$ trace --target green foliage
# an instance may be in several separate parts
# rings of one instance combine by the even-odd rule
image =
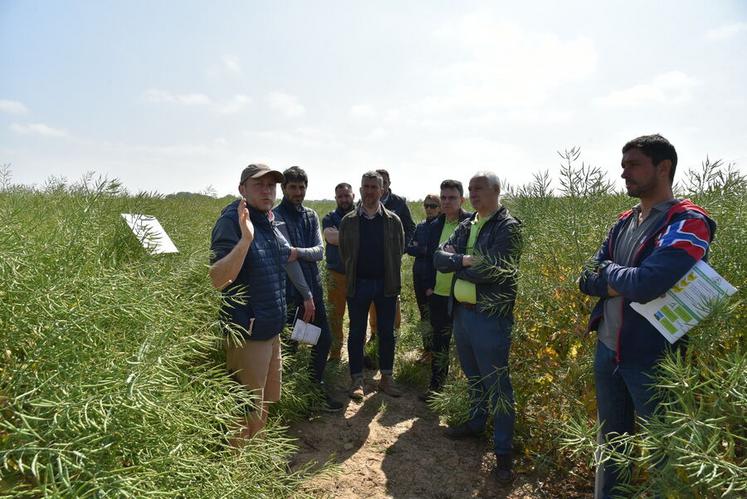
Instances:
[[[668,403],[661,417],[643,428],[636,436],[620,436],[618,442],[598,448],[592,365],[596,336],[584,333],[592,301],[578,292],[575,280],[589,256],[593,255],[619,212],[635,204],[635,200],[598,188],[607,182],[583,166],[572,166],[578,156],[572,156],[562,175],[573,180],[574,189],[564,188],[562,197],[548,198],[517,196],[511,199],[513,211],[525,222],[525,244],[520,270],[520,292],[516,308],[517,316],[512,356],[512,371],[519,411],[517,427],[527,453],[535,459],[553,462],[558,470],[570,470],[579,457],[585,457],[590,466],[607,459],[622,463],[637,462],[639,472],[650,474],[647,480],[636,478],[624,492],[629,496],[657,490],[675,496],[743,496],[746,484],[745,429],[745,353],[743,348],[747,327],[743,302],[736,300],[714,312],[711,318],[690,332],[690,347],[686,360],[668,359],[663,363],[658,386]],[[715,174],[711,163],[708,179],[731,179],[720,183],[712,180],[693,200],[708,210],[719,225],[709,262],[739,289],[746,285],[747,252],[741,242],[745,240],[745,190],[734,173]],[[665,465],[651,466],[664,458]]]
[[[637,202],[622,194],[612,192],[611,184],[600,169],[578,163],[578,149],[563,152],[559,195],[553,197],[551,183],[546,173],[536,175],[532,183],[510,190],[503,203],[523,222],[523,248],[519,269],[519,284],[510,365],[517,405],[516,445],[540,469],[549,469],[564,477],[603,461],[638,464],[636,475],[624,494],[638,495],[653,491],[665,492],[670,497],[710,496],[742,497],[747,489],[747,425],[746,353],[747,321],[744,303],[738,296],[689,333],[690,347],[685,360],[670,358],[663,363],[658,384],[667,403],[665,412],[634,436],[624,435],[606,447],[597,445],[596,405],[593,378],[593,359],[596,335],[586,333],[586,325],[594,300],[579,293],[575,279],[598,248],[618,214]],[[719,225],[710,254],[710,263],[738,289],[747,286],[747,258],[746,183],[732,166],[706,161],[699,173],[691,171],[684,176],[694,201],[708,210]],[[466,383],[458,369],[451,369],[448,387],[431,403],[451,424],[465,420],[467,408]],[[587,468],[585,482],[593,480]],[[459,364],[452,352],[452,367]]]
[[[0,353],[0,471],[4,485],[16,496],[139,496],[152,495],[278,497],[293,494],[302,477],[288,472],[287,463],[295,448],[274,419],[265,439],[255,439],[241,452],[228,448],[226,439],[236,430],[242,404],[252,402],[225,372],[221,334],[216,326],[217,296],[206,280],[208,235],[222,204],[212,199],[165,199],[152,195],[125,196],[117,183],[90,177],[70,187],[59,181],[48,182],[44,191],[15,188],[0,191]],[[148,256],[119,215],[125,211],[156,215],[182,252],[176,255]],[[306,376],[301,369],[298,376],[288,375],[285,407],[291,416],[302,411],[292,407],[299,399],[293,392]]]
[[[290,473],[287,465],[295,448],[282,426],[319,408],[307,374],[309,348],[284,357],[283,398],[273,406],[266,438],[252,440],[241,453],[228,448],[226,441],[236,427],[242,405],[253,403],[225,372],[221,334],[215,321],[220,297],[208,286],[207,267],[210,230],[222,207],[231,201],[203,195],[127,195],[117,183],[90,176],[74,186],[61,179],[50,179],[40,191],[13,185],[8,166],[0,167],[0,438],[0,493],[27,496],[151,495],[277,497],[297,495],[305,472]],[[638,464],[627,495],[661,491],[673,496],[744,496],[747,490],[745,413],[747,406],[745,334],[747,314],[739,295],[691,333],[687,357],[666,359],[658,381],[667,409],[635,435],[620,436],[617,445],[598,446],[592,367],[595,336],[584,333],[592,301],[577,291],[576,278],[618,215],[635,201],[614,191],[599,169],[578,163],[576,149],[564,152],[558,191],[546,171],[535,176],[533,183],[506,191],[505,204],[523,223],[523,243],[510,365],[517,405],[516,447],[539,469],[566,476],[585,469],[584,482],[592,480],[587,467],[603,460]],[[720,224],[709,262],[739,289],[747,286],[747,228],[744,179],[731,166],[707,160],[698,173],[685,174],[684,189]],[[420,324],[412,286],[412,259],[406,256],[403,263],[402,324],[398,337],[395,372],[398,381],[425,387],[431,370],[416,360],[427,324]],[[181,252],[174,255],[147,256],[119,215],[128,212],[156,215]],[[468,407],[467,385],[452,347],[449,383],[430,404],[451,424],[466,420]],[[347,365],[327,366],[330,379],[347,378]],[[334,201],[308,203],[322,216],[334,208]],[[414,219],[423,218],[421,203],[411,203]]]

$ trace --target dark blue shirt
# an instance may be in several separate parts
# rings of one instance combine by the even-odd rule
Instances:
[[[345,270],[339,251],[339,246],[327,243],[325,244],[325,258],[327,269],[344,274]],[[339,207],[326,215],[322,221],[322,226],[323,230],[329,228],[339,229],[340,222],[347,212],[343,212]]]

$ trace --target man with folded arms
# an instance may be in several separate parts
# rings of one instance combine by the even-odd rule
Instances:
[[[511,383],[508,364],[521,242],[520,222],[509,214],[508,210],[500,204],[500,182],[494,172],[479,172],[472,177],[469,184],[470,200],[477,213],[462,222],[444,245],[434,255],[435,268],[441,272],[455,272],[450,301],[453,312],[453,329],[460,363],[468,380],[470,401],[469,419],[466,423],[446,430],[447,437],[454,439],[478,437],[484,432],[489,417],[494,414],[493,445],[497,460],[494,476],[500,485],[509,484],[513,478],[512,470],[513,438],[515,415],[513,389]]]
[[[250,438],[263,428],[267,420],[269,404],[278,401],[280,397],[282,370],[281,350],[279,335],[285,326],[286,308],[285,294],[286,282],[286,263],[296,260],[296,249],[290,247],[277,228],[272,211],[276,193],[276,184],[283,180],[283,174],[262,164],[251,164],[242,171],[239,188],[242,198],[233,202],[224,208],[212,231],[209,275],[213,286],[223,292],[224,298],[220,313],[221,326],[226,334],[226,356],[227,368],[242,385],[258,398],[258,410],[247,409],[247,413],[241,422],[240,440]],[[296,266],[296,278],[301,269]]]
[[[717,226],[703,209],[689,201],[674,198],[672,187],[677,161],[676,149],[668,140],[658,134],[638,137],[626,143],[622,150],[622,173],[628,196],[641,199],[633,209],[622,213],[593,259],[593,267],[583,271],[579,281],[580,292],[600,298],[591,315],[588,329],[598,331],[594,370],[601,443],[606,442],[615,435],[635,432],[635,415],[647,421],[657,410],[660,402],[653,380],[657,364],[667,352],[682,347],[683,339],[672,345],[646,319],[631,308],[631,302],[646,303],[663,294],[685,275],[698,261],[706,258]],[[595,487],[595,498],[609,498],[615,495],[615,488],[630,472],[608,461],[598,466]]]
[[[347,278],[347,296],[350,321],[350,333],[348,339],[348,351],[351,380],[350,397],[359,401],[365,396],[363,378],[363,358],[367,317],[370,304],[375,303],[379,336],[378,349],[381,378],[378,389],[395,398],[402,394],[392,380],[395,347],[394,320],[397,300],[401,287],[401,259],[404,248],[404,235],[401,222],[397,216],[385,208],[380,201],[383,191],[383,179],[377,172],[371,171],[364,174],[361,181],[361,202],[359,207],[346,215],[341,222],[339,232],[339,247]]]
[[[343,329],[343,321],[346,305],[347,283],[344,265],[339,254],[339,228],[343,217],[354,208],[354,195],[351,184],[341,183],[335,187],[335,200],[337,205],[336,209],[328,213],[322,220],[323,235],[326,242],[325,251],[325,259],[327,267],[327,294],[330,305],[329,320],[333,338],[329,361],[339,361],[341,357],[341,351],[344,338]]]

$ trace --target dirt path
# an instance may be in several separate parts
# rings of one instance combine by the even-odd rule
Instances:
[[[367,371],[366,396],[361,404],[350,400],[341,386],[334,395],[348,404],[343,413],[324,415],[294,425],[290,430],[291,435],[297,438],[300,449],[294,461],[295,467],[310,462],[323,463],[331,461],[334,465],[332,473],[316,476],[305,485],[305,491],[319,497],[352,498],[435,498],[440,499],[478,497],[538,498],[548,496],[541,490],[543,484],[533,477],[519,471],[512,487],[501,488],[494,483],[491,473],[495,460],[486,441],[452,441],[445,438],[438,417],[417,399],[417,394],[412,388],[404,387],[406,393],[400,398],[393,398],[375,391],[376,382]]]

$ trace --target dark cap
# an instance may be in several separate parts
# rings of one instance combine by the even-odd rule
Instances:
[[[276,182],[277,183],[281,183],[284,178],[283,174],[279,171],[271,169],[268,165],[257,163],[259,164],[251,164],[244,169],[241,175],[240,184],[243,184],[247,179],[252,178],[256,179],[268,175],[272,175]]]

